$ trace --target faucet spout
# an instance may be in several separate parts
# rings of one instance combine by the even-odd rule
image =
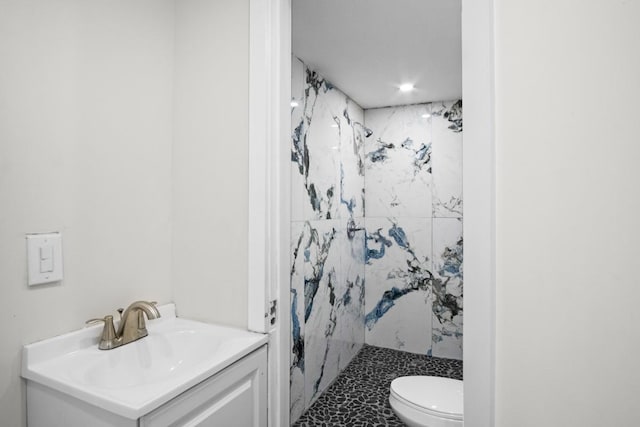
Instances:
[[[161,317],[159,312],[154,303],[145,301],[137,301],[133,303],[124,311],[116,334],[122,345],[131,342],[148,335],[144,316],[146,313],[147,319],[153,319]]]

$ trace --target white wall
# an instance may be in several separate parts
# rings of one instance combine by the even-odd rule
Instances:
[[[181,0],[176,2],[175,140],[173,151],[173,276],[175,301],[180,315],[242,327],[247,326],[247,307],[248,147],[249,2],[234,0]]]
[[[640,121],[637,114],[640,95],[640,2],[619,0],[554,1],[496,0],[496,145],[497,203],[496,426],[623,426],[640,425],[638,401],[640,394],[640,369],[637,362],[640,351],[640,288],[637,277],[640,234]]]
[[[23,389],[19,376],[21,345],[82,327],[86,319],[108,314],[116,308],[142,298],[166,302],[171,299],[170,248],[173,33],[173,1],[166,0],[23,1],[0,1],[0,398],[1,425],[14,426],[25,425]],[[63,233],[65,278],[61,285],[26,288],[25,233],[59,231]]]

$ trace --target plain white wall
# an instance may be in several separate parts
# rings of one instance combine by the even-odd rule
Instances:
[[[170,248],[173,39],[173,2],[168,0],[93,0],[25,1],[0,1],[0,412],[3,426],[25,425],[23,389],[19,376],[21,345],[83,327],[85,319],[112,313],[114,309],[139,299],[155,299],[162,303],[171,300]],[[59,286],[26,287],[26,254],[25,233],[59,231],[63,233],[65,279]]]
[[[640,2],[619,0],[553,1],[496,0],[496,159],[497,197],[496,426],[639,426],[640,369],[638,365],[640,350],[640,288],[636,271],[640,254],[640,121],[637,114],[640,95]]]
[[[178,0],[176,4],[175,130],[173,154],[173,277],[175,302],[180,315],[202,320],[243,327],[247,325],[248,156],[249,0]]]

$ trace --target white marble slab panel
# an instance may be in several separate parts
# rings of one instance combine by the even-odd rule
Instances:
[[[367,344],[425,354],[431,349],[431,323],[432,319],[430,300],[431,258],[431,220],[427,218],[366,218],[366,255],[365,340]]]
[[[305,307],[304,311],[305,331],[305,406],[309,406],[338,374],[338,352],[332,351],[333,345],[332,341],[338,314],[335,304],[337,283],[338,279],[337,275],[340,268],[340,220],[335,220],[306,221],[305,237],[303,243],[303,255],[305,260],[304,271],[304,291]]]
[[[335,306],[338,313],[334,335],[334,341],[335,349],[338,353],[338,367],[341,372],[361,348],[364,342],[364,309],[365,287],[365,269],[364,262],[365,238],[364,219],[357,219],[341,220],[341,233],[339,237],[341,246],[340,269],[336,289],[337,300]]]
[[[451,218],[433,218],[433,224],[434,282],[433,289],[432,356],[458,359],[462,359],[463,341],[462,337],[463,327],[463,225],[461,219]]]
[[[365,194],[366,204],[366,216],[377,217],[431,217],[431,119],[429,115],[430,107],[428,103],[408,106],[383,108],[365,110],[365,126],[372,132],[365,140],[366,188]]]
[[[364,213],[363,189],[364,185],[364,171],[362,167],[363,146],[362,135],[363,110],[343,93],[314,71],[305,66],[301,61],[295,58],[292,70],[296,106],[292,107],[292,220],[332,219],[351,216],[363,217]]]
[[[432,168],[433,182],[432,186],[433,210],[433,217],[442,217],[461,218],[463,212],[462,189],[462,102],[459,100],[433,103],[431,109],[433,129],[432,134]]]
[[[341,117],[337,121],[339,125],[340,137],[340,209],[339,214],[340,218],[360,218],[364,217],[365,201],[364,136],[365,130],[363,125],[364,119],[364,111],[356,104],[347,98],[344,110]]]
[[[291,418],[296,419],[312,403],[359,351],[364,341],[364,229],[362,219],[350,220],[321,220],[292,223],[291,302],[292,327],[291,334]]]
[[[297,420],[305,410],[304,353],[304,274],[305,262],[303,241],[306,245],[305,230],[308,239],[308,228],[304,222],[299,221],[291,223],[291,228],[290,289],[291,328],[290,343],[290,414],[292,420]]]
[[[305,94],[305,78],[306,74],[304,64],[297,57],[292,57],[292,85],[291,89],[292,93],[291,118],[291,154],[292,158],[291,171],[291,190],[292,194],[291,207],[291,221],[301,221],[305,219],[304,208],[306,201],[307,193],[305,185],[305,172],[307,167],[304,162],[309,157],[305,157],[304,144],[304,137],[307,130],[308,124],[304,119],[305,103],[306,99]]]

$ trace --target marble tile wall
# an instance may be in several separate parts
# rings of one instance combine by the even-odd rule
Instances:
[[[292,120],[291,181],[292,185],[291,264],[291,421],[295,421],[333,381],[366,342],[372,345],[449,358],[462,358],[462,106],[460,101],[433,103],[399,107],[364,110],[328,81],[293,57],[292,76]]]
[[[363,110],[343,93],[297,59],[293,57],[292,78],[292,97],[298,105],[292,104],[292,159],[291,292],[292,337],[291,344],[291,418],[294,422],[335,379],[362,347],[364,340],[364,142]]]
[[[371,345],[454,359],[462,359],[462,101],[452,101],[365,110],[365,124],[370,133],[365,142],[365,200],[366,255],[365,342]]]

